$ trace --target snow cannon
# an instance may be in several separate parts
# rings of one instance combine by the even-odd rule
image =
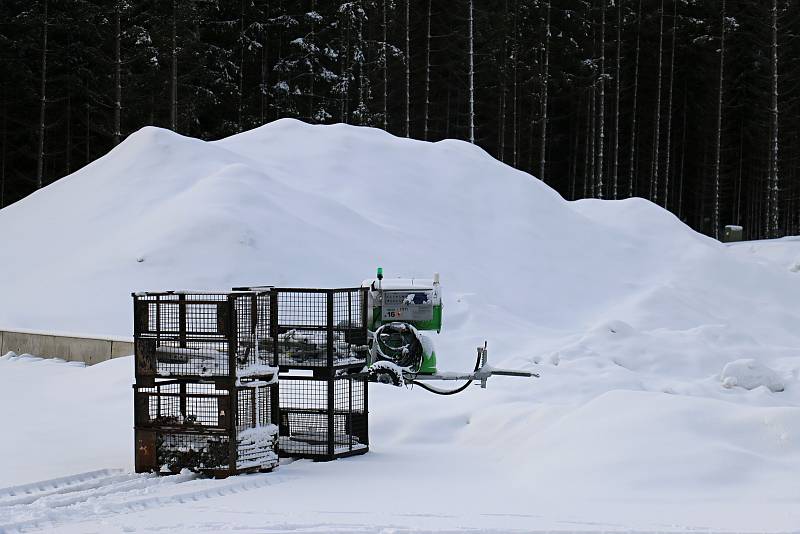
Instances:
[[[539,377],[533,373],[524,371],[496,369],[487,364],[488,352],[486,343],[477,349],[477,358],[474,370],[470,373],[440,372],[437,367],[437,358],[432,339],[426,332],[442,332],[442,296],[439,273],[434,273],[433,278],[406,278],[384,279],[383,269],[379,267],[375,278],[363,281],[362,286],[368,288],[367,299],[367,318],[369,345],[368,373],[371,381],[399,386],[407,383],[417,385],[433,393],[448,395],[463,391],[476,380],[485,389],[488,378],[493,375],[528,377]],[[466,380],[465,384],[456,389],[442,390],[423,383],[435,380]]]
[[[436,355],[431,340],[422,331],[441,331],[442,315],[441,293],[438,273],[431,279],[396,279],[384,280],[382,269],[378,267],[376,279],[363,281],[362,287],[368,287],[367,321],[369,330],[373,335],[372,351],[377,360],[392,362],[417,374],[436,374]]]

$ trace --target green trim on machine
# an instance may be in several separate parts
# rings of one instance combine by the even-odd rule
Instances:
[[[418,371],[418,374],[422,374],[426,375],[435,374],[437,371],[437,365],[436,354],[434,350],[431,354],[427,354],[423,353],[423,357],[422,362]]]

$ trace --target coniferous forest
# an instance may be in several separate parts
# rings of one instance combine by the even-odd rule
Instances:
[[[800,233],[800,61],[800,7],[797,0],[244,0],[24,0],[2,0],[0,12],[0,207],[11,203],[98,158],[142,125],[156,125],[202,139],[217,139],[287,116],[314,123],[342,122],[378,127],[400,136],[431,140],[454,138],[476,143],[497,159],[539,177],[568,199],[645,197],[665,207],[697,230],[718,238],[725,224],[743,225],[745,238],[755,239]]]

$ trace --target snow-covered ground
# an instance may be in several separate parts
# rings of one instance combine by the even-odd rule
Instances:
[[[793,273],[800,273],[800,236],[792,236],[778,239],[732,243],[728,245],[733,253],[745,258],[749,257],[758,262],[764,264],[770,264],[787,270]]]
[[[17,486],[83,472],[85,476],[0,492],[0,525],[31,526],[66,532],[161,530],[192,532],[243,529],[258,531],[589,531],[790,531],[800,529],[800,275],[792,266],[800,257],[798,241],[790,239],[726,246],[692,231],[670,214],[645,200],[567,202],[541,182],[499,163],[476,147],[457,141],[427,143],[396,138],[377,130],[344,126],[310,126],[287,119],[211,144],[150,127],[139,131],[105,157],[0,212],[0,327],[130,336],[132,291],[150,289],[224,289],[235,285],[352,286],[383,265],[388,276],[423,276],[441,272],[445,307],[443,332],[436,339],[441,369],[470,369],[477,345],[488,339],[491,363],[538,371],[540,380],[494,377],[485,391],[475,388],[449,399],[375,384],[370,387],[371,453],[322,465],[298,460],[273,472],[220,481],[132,476],[132,360],[124,358],[87,368],[55,361],[8,357],[0,359],[0,422],[7,438],[0,441],[0,486]]]

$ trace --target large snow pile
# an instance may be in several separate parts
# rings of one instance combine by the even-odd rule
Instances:
[[[800,463],[800,282],[791,269],[741,252],[693,232],[667,212],[644,200],[567,202],[540,181],[501,164],[476,147],[457,141],[429,143],[396,138],[378,130],[345,126],[313,126],[286,119],[212,144],[149,127],[136,133],[102,159],[0,212],[0,327],[130,336],[130,291],[152,289],[224,289],[235,285],[352,286],[383,265],[388,275],[423,276],[440,271],[444,290],[444,331],[435,339],[441,368],[460,371],[473,365],[475,347],[488,338],[491,363],[539,371],[541,380],[493,378],[485,391],[474,388],[451,399],[377,385],[371,387],[371,454],[322,466],[300,462],[282,467],[257,490],[194,504],[129,514],[118,520],[130,527],[213,530],[213,524],[249,528],[275,523],[291,528],[337,525],[347,531],[384,528],[605,529],[647,528],[786,529],[800,526],[800,491],[795,474]],[[0,440],[0,487],[95,468],[132,467],[130,389],[133,363],[110,362],[87,370],[10,358],[0,362],[0,425],[17,428],[18,440]],[[784,388],[731,386],[752,375],[735,363],[744,360],[755,370],[767,369]],[[71,397],[84,408],[37,400],[43,390]],[[85,426],[94,423],[114,436],[95,440]],[[47,422],[74,421],[48,433]],[[88,380],[116,385],[87,388]],[[41,463],[45,452],[60,460]],[[107,425],[112,410],[121,420]],[[40,372],[48,377],[27,386]]]

